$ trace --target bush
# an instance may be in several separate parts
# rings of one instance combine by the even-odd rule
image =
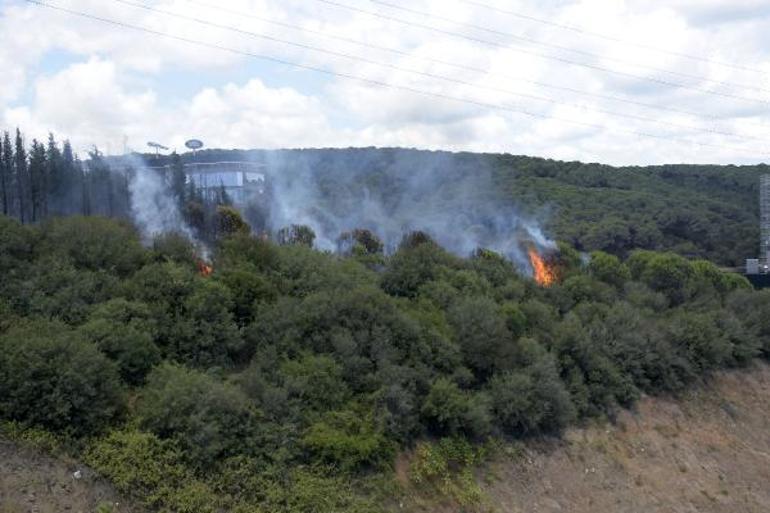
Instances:
[[[146,265],[124,285],[129,298],[143,302],[148,305],[156,333],[156,342],[166,358],[204,368],[230,366],[238,356],[242,346],[240,334],[231,312],[232,300],[229,289],[221,283],[197,276],[192,270],[172,263]]]
[[[92,316],[92,319],[78,330],[78,335],[97,346],[107,357],[117,363],[122,379],[130,385],[138,385],[142,384],[148,372],[162,360],[160,351],[153,341],[152,333],[139,323],[119,323],[103,318]]]
[[[434,381],[422,405],[421,412],[426,424],[431,427],[433,432],[440,435],[452,435],[465,434],[472,437],[482,437],[487,435],[491,428],[491,421],[488,402],[485,396],[462,391],[457,385],[446,378],[442,377]]]
[[[118,286],[117,278],[104,271],[77,270],[67,261],[38,261],[29,271],[28,280],[23,285],[16,299],[19,309],[28,314],[37,315],[52,319],[56,318],[71,324],[79,324],[85,321],[93,306],[108,299],[114,295]]]
[[[177,232],[168,232],[156,236],[153,240],[152,246],[153,254],[153,260],[160,262],[170,261],[187,266],[191,268],[196,265],[196,250],[194,245],[188,236],[183,233]]]
[[[116,365],[103,356],[94,345],[80,340],[64,326],[56,323],[36,322],[13,328],[0,337],[0,406],[0,414],[3,418],[22,422],[59,432],[76,436],[92,434],[103,430],[123,411],[124,399]]]
[[[507,353],[513,342],[513,336],[509,331],[496,303],[487,297],[462,298],[448,310],[448,319],[454,330],[456,339],[463,352],[464,359],[468,366],[475,371],[477,378],[483,381],[496,369],[506,368],[510,363],[506,357]]]
[[[373,413],[347,410],[328,412],[321,419],[310,426],[302,438],[302,445],[323,462],[335,464],[345,471],[349,471],[363,467],[380,467],[389,466],[395,453],[395,447],[385,436],[375,423]]]
[[[301,359],[287,361],[280,367],[280,375],[284,381],[284,387],[290,397],[300,401],[303,407],[315,411],[323,411],[337,408],[349,399],[350,391],[343,379],[343,368],[329,356],[306,354]]]
[[[220,459],[249,450],[259,451],[258,423],[259,415],[249,403],[248,399],[238,389],[199,372],[172,365],[163,365],[153,370],[148,377],[147,384],[142,391],[137,410],[140,426],[163,438],[177,440],[188,461],[202,468],[213,464]]]
[[[528,435],[540,432],[555,432],[566,426],[575,417],[575,411],[570,398],[549,356],[528,367],[494,376],[489,383],[489,392],[493,414],[496,421],[507,433],[519,435]]]
[[[599,251],[594,251],[591,256],[588,268],[589,273],[598,279],[614,286],[620,288],[631,278],[631,274],[627,266],[622,263],[616,256]]]
[[[209,486],[197,479],[185,466],[183,454],[168,441],[164,441],[152,434],[135,431],[116,431],[92,444],[85,453],[85,462],[110,481],[119,492],[138,499],[147,507],[163,511],[182,513],[213,513],[220,510],[223,505],[223,497],[217,497]]]
[[[437,278],[440,266],[454,266],[458,261],[447,252],[431,241],[411,240],[415,237],[411,237],[408,244],[404,245],[391,257],[386,270],[382,277],[382,288],[389,294],[396,296],[412,297],[416,296],[420,287],[426,283]]]
[[[692,312],[677,312],[672,318],[667,327],[667,334],[673,345],[678,348],[699,374],[723,365],[730,361],[732,356],[732,347],[729,341],[719,329],[710,316]]]
[[[60,255],[70,261],[76,268],[94,271],[102,270],[121,276],[127,276],[139,269],[146,261],[148,255],[140,243],[135,229],[126,223],[103,218],[73,216],[75,217],[59,218],[48,222],[40,226],[41,237],[38,252],[44,255]]]

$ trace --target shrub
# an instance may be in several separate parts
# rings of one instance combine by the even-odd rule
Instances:
[[[109,358],[117,363],[122,379],[130,385],[140,385],[151,368],[159,363],[161,359],[160,351],[153,341],[152,333],[137,323],[120,324],[101,318],[95,318],[79,328],[78,333],[85,340],[94,344]]]
[[[441,435],[453,435],[464,434],[474,437],[482,437],[490,433],[491,423],[488,401],[484,395],[463,391],[453,382],[446,378],[442,377],[434,381],[425,399],[421,409],[421,413],[427,425],[431,427],[434,432]]]
[[[70,260],[76,268],[94,271],[101,270],[121,276],[126,276],[134,272],[144,264],[148,255],[140,243],[136,230],[127,223],[104,218],[73,216],[75,217],[58,218],[41,225],[40,230],[41,234],[38,252],[45,255],[60,255]]]
[[[201,467],[213,464],[221,458],[240,453],[249,448],[255,450],[259,447],[258,432],[258,413],[249,403],[248,399],[236,387],[222,383],[203,373],[171,365],[163,365],[153,370],[148,377],[147,384],[142,391],[137,410],[140,426],[163,438],[176,440],[184,451],[185,457],[192,463]]]
[[[496,369],[504,368],[509,364],[503,357],[514,341],[509,331],[496,303],[490,299],[485,297],[462,298],[448,310],[448,319],[454,330],[456,339],[463,352],[464,358],[470,368],[476,372],[477,378],[484,380]]]
[[[555,432],[566,426],[574,417],[575,411],[570,398],[549,356],[525,368],[496,375],[489,382],[489,393],[494,417],[499,425],[507,432],[511,434],[525,435],[541,432]]]
[[[194,244],[186,234],[178,232],[167,232],[156,236],[153,240],[152,247],[154,261],[162,262],[169,261],[188,266],[192,268],[196,263],[196,250]]]
[[[363,466],[378,467],[389,465],[394,455],[394,446],[384,435],[375,423],[373,413],[347,410],[328,412],[321,419],[310,426],[302,438],[303,446],[323,462],[332,463],[347,471],[359,468]]]
[[[63,325],[55,323],[35,322],[11,329],[0,338],[0,409],[0,415],[6,419],[18,421],[64,433],[79,436],[95,433],[107,427],[123,411],[124,399],[116,365],[103,356],[94,345],[80,340]]]
[[[116,431],[93,443],[85,452],[85,462],[110,481],[119,492],[140,499],[145,506],[165,512],[186,513],[213,513],[220,510],[224,503],[223,497],[217,497],[209,486],[197,479],[190,470],[185,467],[183,454],[171,443],[160,439],[153,434],[136,431]]]
[[[144,302],[148,305],[156,333],[156,342],[166,358],[205,368],[231,365],[241,349],[242,344],[239,331],[231,313],[232,301],[229,289],[221,283],[197,276],[192,270],[172,263],[146,265],[125,284],[126,293],[131,299]]]

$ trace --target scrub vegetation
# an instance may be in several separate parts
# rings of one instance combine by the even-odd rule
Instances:
[[[319,252],[307,246],[308,227],[296,227],[278,245],[238,230],[220,237],[210,257],[213,271],[202,274],[193,243],[180,234],[164,234],[146,248],[132,226],[120,220],[74,216],[25,225],[0,216],[0,414],[7,433],[34,432],[39,439],[51,437],[126,494],[152,510],[182,512],[371,512],[396,507],[400,491],[395,465],[399,453],[414,453],[409,475],[412,481],[429,485],[469,509],[486,507],[473,479],[474,468],[490,453],[518,440],[553,434],[589,418],[611,418],[641,395],[679,392],[720,369],[745,366],[757,358],[770,358],[770,291],[754,291],[741,276],[724,272],[706,260],[689,259],[672,252],[626,251],[621,257],[595,250],[588,259],[564,242],[550,261],[559,280],[543,288],[499,255],[483,249],[464,259],[449,253],[424,233],[409,234],[393,255],[384,255],[374,233],[358,232],[347,255]]]

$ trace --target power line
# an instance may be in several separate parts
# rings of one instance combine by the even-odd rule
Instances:
[[[557,61],[573,66],[582,67],[614,75],[645,81],[679,89],[685,89],[701,93],[744,101],[751,103],[761,104],[766,106],[770,105],[770,101],[733,94],[689,85],[658,78],[645,76],[612,69],[600,65],[581,62],[553,55],[540,53],[526,49],[512,47],[499,43],[443,29],[422,23],[407,20],[341,3],[334,0],[315,0],[315,1],[329,5],[408,26],[419,28],[470,41],[480,44],[534,56],[539,58]]]
[[[709,82],[716,85],[727,85],[732,87],[762,92],[770,92],[766,89],[752,85],[738,84],[733,82],[713,80],[706,77],[631,62],[623,59],[615,58],[556,44],[541,41],[536,39],[465,22],[419,10],[406,7],[384,0],[367,0],[372,3],[400,11],[431,18],[480,31],[505,37],[536,46],[581,55],[592,58],[629,65],[642,69],[705,82]]]
[[[569,119],[543,114],[505,105],[496,104],[413,88],[409,86],[398,85],[364,77],[317,67],[267,55],[254,53],[229,47],[214,43],[210,43],[107,18],[92,14],[46,3],[40,0],[23,0],[29,3],[53,10],[115,26],[134,30],[145,33],[202,47],[267,61],[362,83],[373,86],[403,91],[422,96],[471,105],[483,108],[524,115],[530,117],[558,121],[584,127],[602,130],[608,128],[602,125]],[[620,128],[614,131],[636,136],[668,141],[677,141],[698,146],[739,152],[754,155],[770,155],[769,152],[754,151],[749,149],[708,143],[667,135],[656,134]]]
[[[312,45],[291,41],[206,20],[157,8],[127,0],[112,0],[118,3],[179,19],[187,20],[207,26],[230,31],[252,37],[329,55],[336,57],[381,67],[396,71],[403,72],[465,86],[558,105],[564,105],[581,109],[633,120],[663,125],[679,129],[699,131],[742,139],[763,140],[753,136],[745,136],[732,132],[686,125],[637,115],[617,112],[605,109],[573,104],[538,95],[517,92],[458,79],[419,70],[411,69],[358,56],[317,47]]]
[[[720,66],[737,70],[746,71],[766,75],[767,71],[747,66],[707,58],[687,53],[670,50],[651,45],[636,42],[598,32],[588,30],[578,26],[570,25],[552,21],[519,12],[501,8],[475,0],[456,0],[456,1],[504,14],[528,21],[574,32],[583,35],[599,38],[611,42],[618,43],[664,54],[688,59],[699,62]]]
[[[275,20],[247,12],[235,10],[198,0],[183,0],[190,4],[221,11],[240,17],[250,18],[273,25],[301,32],[356,45],[362,47],[390,53],[429,63],[441,65],[457,69],[534,85],[545,88],[567,92],[587,97],[632,105],[649,109],[686,115],[714,122],[724,121],[724,119],[711,115],[674,107],[649,103],[613,95],[587,91],[506,74],[478,67],[455,63],[449,61],[416,54],[394,48],[387,47],[321,31],[281,21]],[[767,128],[766,124],[742,120],[742,123],[761,128]]]

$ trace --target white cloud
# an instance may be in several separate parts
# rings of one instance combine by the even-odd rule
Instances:
[[[493,5],[633,42],[628,45],[485,10],[457,0],[390,1],[433,14],[594,54],[555,51],[526,45],[504,36],[398,11],[359,0],[339,0],[349,5],[498,42],[504,47],[487,46],[306,0],[231,0],[218,6],[211,0],[159,0],[148,5],[221,24],[321,47],[477,85],[471,86],[326,55],[103,0],[50,0],[53,4],[189,38],[296,61],[338,72],[470,101],[464,103],[376,87],[340,78],[308,83],[309,72],[265,76],[260,61],[85,20],[17,1],[0,2],[0,66],[4,71],[4,87],[0,89],[0,117],[9,128],[18,125],[37,137],[51,129],[84,147],[93,144],[119,151],[125,135],[137,150],[150,138],[180,147],[187,136],[201,137],[212,147],[293,147],[371,145],[502,151],[617,163],[682,162],[754,162],[768,157],[727,148],[746,145],[763,150],[767,145],[626,119],[590,110],[601,109],[648,117],[682,125],[711,127],[766,138],[767,104],[718,97],[537,57],[533,52],[740,95],[770,99],[770,8],[760,0],[570,0],[549,2],[486,0]],[[657,111],[537,86],[533,81],[687,110],[722,119],[719,123],[686,115]],[[407,53],[402,55],[302,33],[260,21],[254,17],[274,19]],[[169,95],[175,84],[160,85],[179,71],[198,71],[214,78],[182,96]],[[768,89],[764,92],[652,72],[651,67]],[[75,57],[62,69],[45,69],[43,57],[55,50]],[[512,106],[555,119],[544,119],[481,107],[477,103]],[[733,62],[768,71],[765,75],[723,66],[716,62]],[[440,60],[489,71],[486,75],[425,60]],[[550,97],[558,103],[538,102],[505,92]],[[631,132],[662,134],[669,139],[645,139]],[[725,147],[720,149],[684,143],[680,138]],[[649,51],[649,46],[664,48],[681,55]],[[234,15],[231,11],[252,13],[253,17]],[[706,60],[689,59],[685,55],[703,56]],[[265,85],[277,79],[283,86]],[[227,75],[239,71],[237,81]],[[246,79],[241,70],[253,70]],[[590,125],[567,123],[562,118]]]

